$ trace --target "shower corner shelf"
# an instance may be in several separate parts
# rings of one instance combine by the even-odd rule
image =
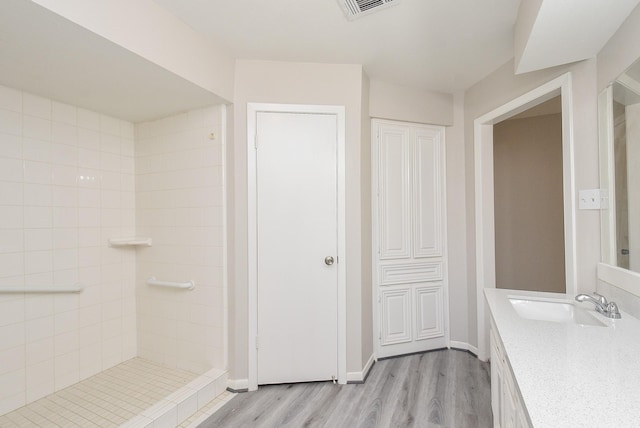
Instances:
[[[152,239],[145,237],[127,237],[125,238],[113,238],[109,239],[109,246],[113,247],[136,246],[152,246]]]

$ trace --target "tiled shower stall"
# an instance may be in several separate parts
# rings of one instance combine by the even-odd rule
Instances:
[[[134,358],[167,368],[207,376],[175,396],[198,401],[196,409],[224,390],[226,377],[225,192],[224,177],[226,106],[214,106],[137,124],[0,86],[0,291],[0,340],[0,416]],[[149,286],[146,279],[152,276],[162,281],[180,282],[195,281],[193,290]],[[152,245],[109,245],[109,239],[151,237]],[[47,291],[77,286],[84,288],[80,293],[52,293]],[[14,292],[16,288],[30,288],[47,292],[30,293]],[[169,406],[162,404],[156,413]]]

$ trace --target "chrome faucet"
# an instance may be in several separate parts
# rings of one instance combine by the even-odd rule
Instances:
[[[594,304],[596,308],[596,311],[609,318],[616,319],[622,318],[617,305],[615,302],[608,302],[605,297],[597,293],[593,293],[593,296],[586,294],[580,294],[575,297],[575,301],[582,302],[588,301]]]

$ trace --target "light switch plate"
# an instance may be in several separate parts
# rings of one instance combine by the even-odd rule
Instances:
[[[601,209],[603,206],[602,196],[603,197],[601,189],[590,189],[586,190],[579,190],[579,209],[584,210],[594,210]]]

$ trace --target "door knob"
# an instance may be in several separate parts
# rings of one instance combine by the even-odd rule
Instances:
[[[331,256],[326,256],[324,260],[325,264],[330,266],[331,265],[334,263],[334,258]]]

